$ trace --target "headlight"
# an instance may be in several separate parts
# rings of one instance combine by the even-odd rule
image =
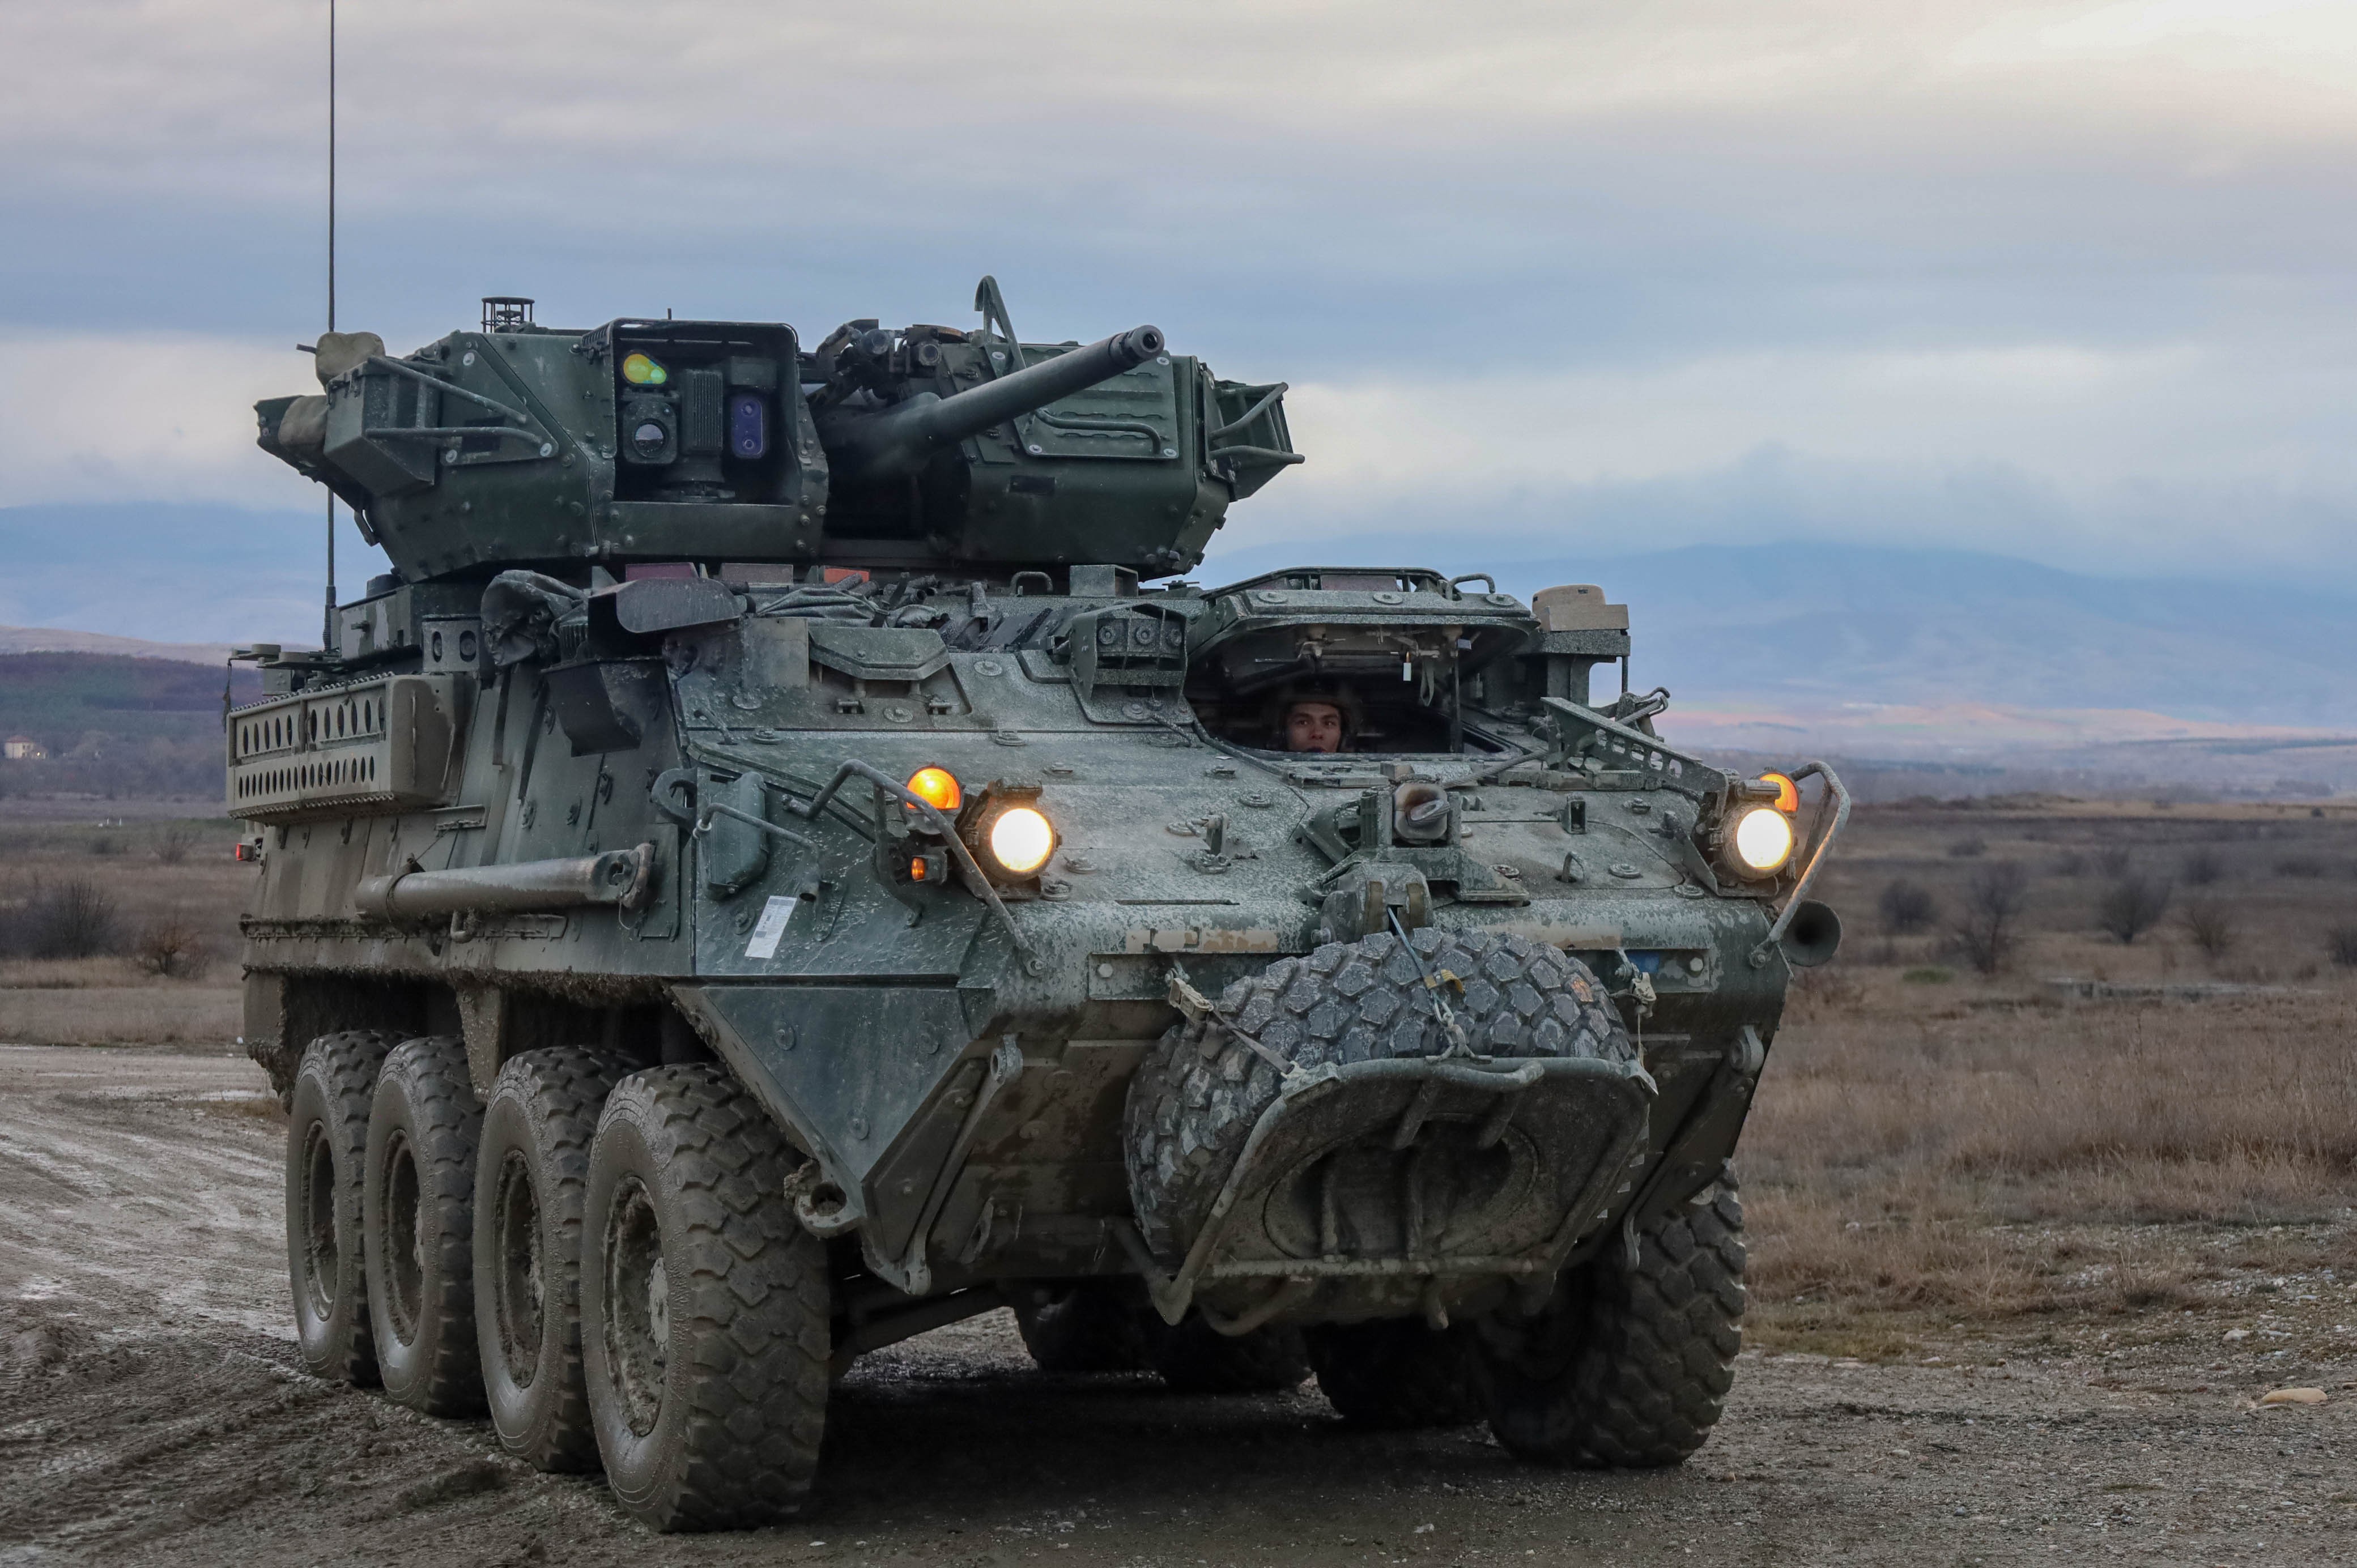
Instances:
[[[1055,846],[1055,832],[1044,815],[1028,806],[1014,806],[998,814],[988,826],[986,842],[991,858],[1006,873],[1020,877],[1039,871],[1049,859]]]
[[[1729,840],[1739,865],[1749,875],[1765,877],[1780,871],[1789,860],[1794,848],[1794,832],[1790,820],[1773,805],[1752,806],[1738,818]]]

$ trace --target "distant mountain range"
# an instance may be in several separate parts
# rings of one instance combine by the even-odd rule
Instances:
[[[48,628],[0,626],[0,656],[37,653],[74,653],[163,660],[215,666],[225,665],[232,647],[227,644],[160,642],[108,634]]]
[[[2115,740],[2223,731],[2357,732],[2357,599],[2287,585],[2090,576],[1973,553],[1796,543],[1696,547],[1645,554],[1541,556],[1458,537],[1443,552],[1431,542],[1364,541],[1351,552],[1357,560],[1494,571],[1501,587],[1523,595],[1552,583],[1595,582],[1631,609],[1635,685],[1667,685],[1679,700],[1674,711],[1849,729],[1873,725],[1877,709],[1904,729],[1951,723],[2017,745],[2077,737]],[[1197,575],[1212,584],[1332,553],[1329,549],[1263,546],[1217,554]],[[2020,724],[2015,714],[2054,714],[2053,720]]]
[[[2140,748],[2139,757],[2312,755],[2319,778],[2357,768],[2357,752],[2333,744],[2357,736],[2357,597],[2292,585],[2093,576],[1983,553],[1798,542],[1727,545],[1619,554],[1536,550],[1529,538],[1440,528],[1424,534],[1219,550],[1193,576],[1207,585],[1330,558],[1495,573],[1501,587],[1523,595],[1554,582],[1596,582],[1631,609],[1634,684],[1673,691],[1672,732],[1701,744],[1778,751],[1813,746],[1855,756],[1944,757]],[[316,642],[320,548],[318,515],[198,505],[0,508],[0,652],[54,649],[219,662],[229,641]],[[345,528],[340,577],[346,598],[382,563]]]

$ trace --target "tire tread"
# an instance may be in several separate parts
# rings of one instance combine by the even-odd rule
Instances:
[[[797,1226],[781,1195],[791,1155],[771,1123],[723,1066],[698,1062],[646,1069],[622,1079],[607,1102],[599,1136],[620,1116],[637,1120],[676,1203],[664,1218],[681,1227],[664,1239],[664,1256],[686,1261],[686,1336],[679,1332],[680,1278],[673,1275],[673,1348],[691,1344],[699,1352],[684,1375],[673,1360],[664,1398],[686,1401],[679,1463],[655,1477],[641,1497],[617,1494],[634,1515],[660,1530],[750,1529],[780,1522],[799,1511],[817,1466],[829,1381],[829,1286],[823,1247]],[[584,1317],[585,1353],[597,1358],[596,1326]],[[593,1370],[590,1399],[599,1399]]]
[[[565,1341],[555,1368],[543,1362],[533,1386],[553,1374],[554,1396],[534,1411],[530,1427],[511,1433],[500,1424],[493,1401],[494,1430],[505,1450],[549,1473],[584,1472],[597,1468],[597,1453],[581,1360],[578,1269],[590,1155],[601,1112],[613,1087],[637,1065],[619,1052],[570,1045],[522,1052],[503,1064],[485,1111],[487,1124],[495,1104],[513,1101],[525,1119],[544,1231],[554,1233],[559,1256],[570,1266],[565,1285],[551,1290],[544,1281],[543,1335],[558,1334]],[[478,1251],[478,1334],[487,1382],[492,1379],[498,1328],[483,1263],[492,1261]],[[490,1160],[481,1159],[478,1170],[478,1222],[495,1194],[496,1171]]]
[[[1520,1456],[1586,1468],[1645,1468],[1676,1465],[1702,1447],[1723,1412],[1741,1340],[1746,1258],[1741,1208],[1731,1168],[1703,1197],[1663,1215],[1640,1231],[1638,1264],[1630,1269],[1616,1240],[1585,1271],[1586,1295],[1567,1353],[1554,1369],[1488,1364],[1491,1423],[1500,1443]]]
[[[432,1357],[411,1385],[387,1391],[423,1413],[444,1416],[480,1414],[485,1405],[474,1314],[472,1233],[477,1153],[484,1105],[474,1091],[464,1041],[456,1036],[427,1036],[404,1040],[384,1058],[377,1093],[380,1100],[396,1082],[408,1101],[413,1121],[410,1141],[418,1169],[420,1206],[432,1205],[438,1255],[429,1277],[433,1295],[422,1304],[421,1338],[426,1318],[435,1322]]]
[[[353,1260],[357,1269],[351,1327],[338,1343],[317,1347],[298,1341],[298,1350],[313,1374],[366,1387],[378,1381],[378,1367],[368,1307],[362,1210],[362,1185],[369,1121],[382,1064],[402,1036],[388,1030],[347,1030],[318,1036],[307,1044],[285,1095],[290,1112],[296,1109],[306,1077],[318,1082],[323,1117],[329,1122],[339,1190],[337,1196],[339,1219],[349,1226],[349,1237],[339,1244],[339,1253]],[[306,1124],[299,1116],[290,1122],[286,1187],[290,1284],[297,1294],[302,1290],[299,1249],[308,1216],[297,1212],[307,1171],[298,1169]]]
[[[1125,1118],[1125,1152],[1134,1208],[1144,1240],[1157,1256],[1174,1263],[1189,1247],[1252,1128],[1281,1086],[1277,1069],[1208,1016],[1172,1026],[1141,1065],[1129,1091]],[[1222,1011],[1271,1050],[1299,1067],[1435,1054],[1445,1043],[1430,1008],[1423,1004],[1417,965],[1396,936],[1382,933],[1275,961],[1228,985],[1219,1001]],[[1603,988],[1585,964],[1548,944],[1512,933],[1447,931],[1427,926],[1410,934],[1425,970],[1455,973],[1464,984],[1450,1004],[1479,1051],[1504,1057],[1588,1057],[1635,1061],[1636,1050]]]

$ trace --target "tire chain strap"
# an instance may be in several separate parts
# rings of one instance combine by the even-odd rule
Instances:
[[[1422,989],[1449,1045],[1439,1054],[1443,1058],[1475,1056],[1469,1036],[1438,989],[1444,984],[1454,985],[1461,998],[1464,993],[1464,982],[1446,967],[1435,976],[1412,943],[1396,910],[1387,907],[1386,914],[1393,930],[1409,955],[1422,983]]]
[[[1190,1021],[1199,1022],[1207,1018],[1213,1021],[1270,1065],[1284,1080],[1305,1075],[1305,1069],[1260,1040],[1190,983],[1181,963],[1173,961],[1166,999]]]

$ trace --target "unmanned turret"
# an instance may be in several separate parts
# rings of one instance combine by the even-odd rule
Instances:
[[[371,333],[329,334],[316,347],[320,394],[258,403],[261,446],[335,491],[406,583],[478,583],[508,566],[570,575],[645,563],[833,564],[966,572],[989,577],[1082,563],[1126,567],[1149,577],[1184,571],[1199,559],[1230,505],[1297,461],[1282,411],[1283,385],[1219,381],[1195,359],[1170,354],[1159,329],[1142,326],[1087,346],[1022,344],[995,283],[985,277],[976,295],[980,329],[850,322],[806,353],[786,324],[621,319],[586,332],[539,327],[522,298],[487,299],[482,325],[397,359]]]

